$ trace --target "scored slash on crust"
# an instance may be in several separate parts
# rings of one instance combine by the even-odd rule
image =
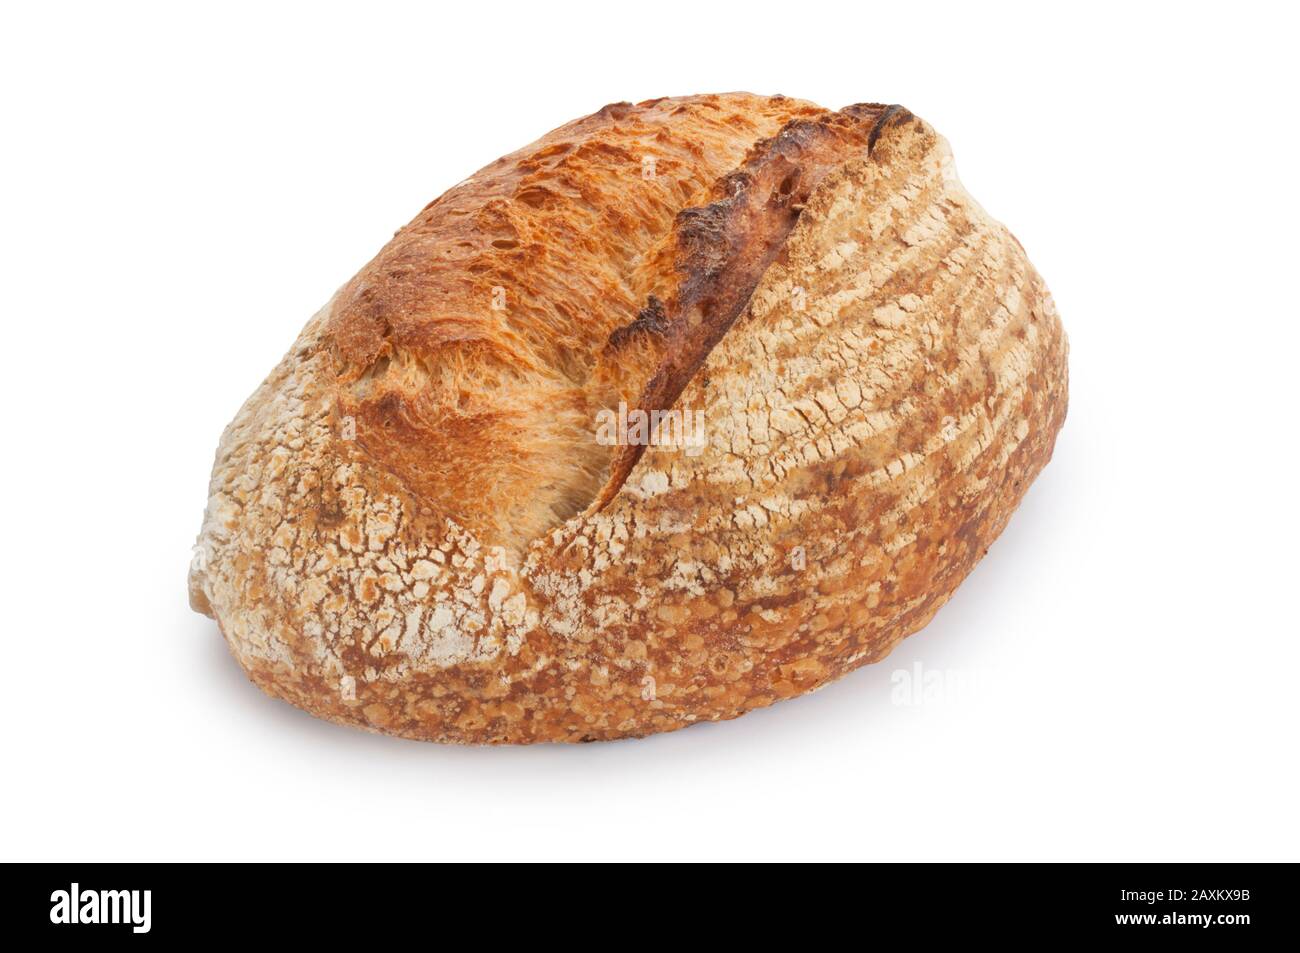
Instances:
[[[792,120],[775,137],[755,144],[742,166],[722,179],[714,188],[716,199],[707,205],[682,210],[673,225],[678,249],[674,264],[680,282],[668,306],[652,295],[634,322],[611,333],[608,345],[615,348],[635,334],[651,334],[662,338],[661,360],[635,406],[646,412],[670,408],[745,308],[758,281],[781,250],[808,198],[829,172],[855,156],[869,155],[886,125],[911,120],[911,113],[897,105],[859,104],[814,120]],[[615,456],[608,481],[594,501],[591,511],[599,511],[614,498],[643,454],[644,444],[625,445]]]

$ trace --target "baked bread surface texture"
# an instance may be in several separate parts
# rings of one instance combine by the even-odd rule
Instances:
[[[734,716],[811,690],[885,654],[928,622],[984,553],[1050,455],[1067,406],[1066,340],[1049,294],[1016,240],[971,199],[955,176],[947,143],[905,109],[868,104],[833,112],[790,98],[729,94],[607,106],[486,167],[430,204],[318,313],[222,436],[189,582],[193,607],[215,617],[236,659],[263,690],[323,718],[406,737],[460,743],[584,741],[636,736]],[[667,446],[598,439],[598,420],[639,411],[674,411],[704,440]]]

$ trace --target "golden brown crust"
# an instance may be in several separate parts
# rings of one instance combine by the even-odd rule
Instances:
[[[1066,342],[1049,295],[1016,241],[980,209],[955,180],[946,144],[906,110],[869,105],[831,113],[806,103],[733,94],[609,107],[499,161],[433,203],[318,315],[223,436],[190,589],[196,609],[215,615],[235,655],[263,689],[325,718],[410,737],[468,743],[616,739],[727,717],[809,690],[883,655],[935,613],[995,538],[1050,452],[1066,409]],[[601,446],[593,437],[595,414],[619,402],[702,412],[710,441],[700,454]],[[492,288],[504,289],[505,309],[492,309]]]
[[[356,419],[357,439],[373,458],[434,506],[486,540],[516,549],[586,507],[605,479],[609,452],[591,439],[591,419],[635,370],[635,358],[596,370],[601,348],[615,328],[631,322],[659,274],[641,267],[683,208],[705,203],[718,178],[736,167],[755,140],[771,136],[790,121],[828,113],[790,98],[733,94],[610,105],[496,161],[434,201],[341,291],[327,332],[339,365],[342,414]],[[430,459],[425,447],[459,447],[461,452]]]

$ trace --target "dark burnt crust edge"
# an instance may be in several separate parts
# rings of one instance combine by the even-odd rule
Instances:
[[[710,204],[683,209],[675,218],[675,269],[681,280],[667,307],[653,295],[635,320],[611,333],[607,347],[616,349],[645,334],[662,339],[662,358],[635,405],[640,411],[669,410],[746,307],[764,272],[780,254],[809,196],[831,171],[855,157],[869,156],[887,127],[912,121],[913,115],[902,106],[865,102],[813,119],[798,119],[786,124],[775,136],[756,142],[740,166],[717,181]],[[593,513],[602,509],[616,496],[645,451],[645,445],[623,445],[615,452],[608,480],[590,509]]]
[[[669,320],[662,301],[656,296],[652,294],[647,297],[647,304],[641,310],[633,321],[612,331],[608,337],[607,350],[619,350],[638,337],[645,335],[663,336],[669,329]]]

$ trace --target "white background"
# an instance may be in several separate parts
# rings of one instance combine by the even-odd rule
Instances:
[[[0,23],[4,405],[0,858],[53,860],[323,858],[1298,859],[1296,408],[1296,26],[1282,5],[1056,5],[655,3],[213,5],[207,13],[164,5],[7,6]],[[801,96],[835,108],[857,101],[902,102],[948,137],[968,189],[1016,233],[1051,286],[1071,339],[1071,412],[1052,461],[993,550],[933,623],[884,660],[817,693],[732,721],[639,741],[569,747],[458,749],[390,739],[325,724],[259,693],[229,658],[213,621],[188,611],[185,578],[218,434],[318,307],[430,199],[501,154],[608,102],[733,89]],[[894,672],[918,666],[974,685],[918,705],[896,705]]]

